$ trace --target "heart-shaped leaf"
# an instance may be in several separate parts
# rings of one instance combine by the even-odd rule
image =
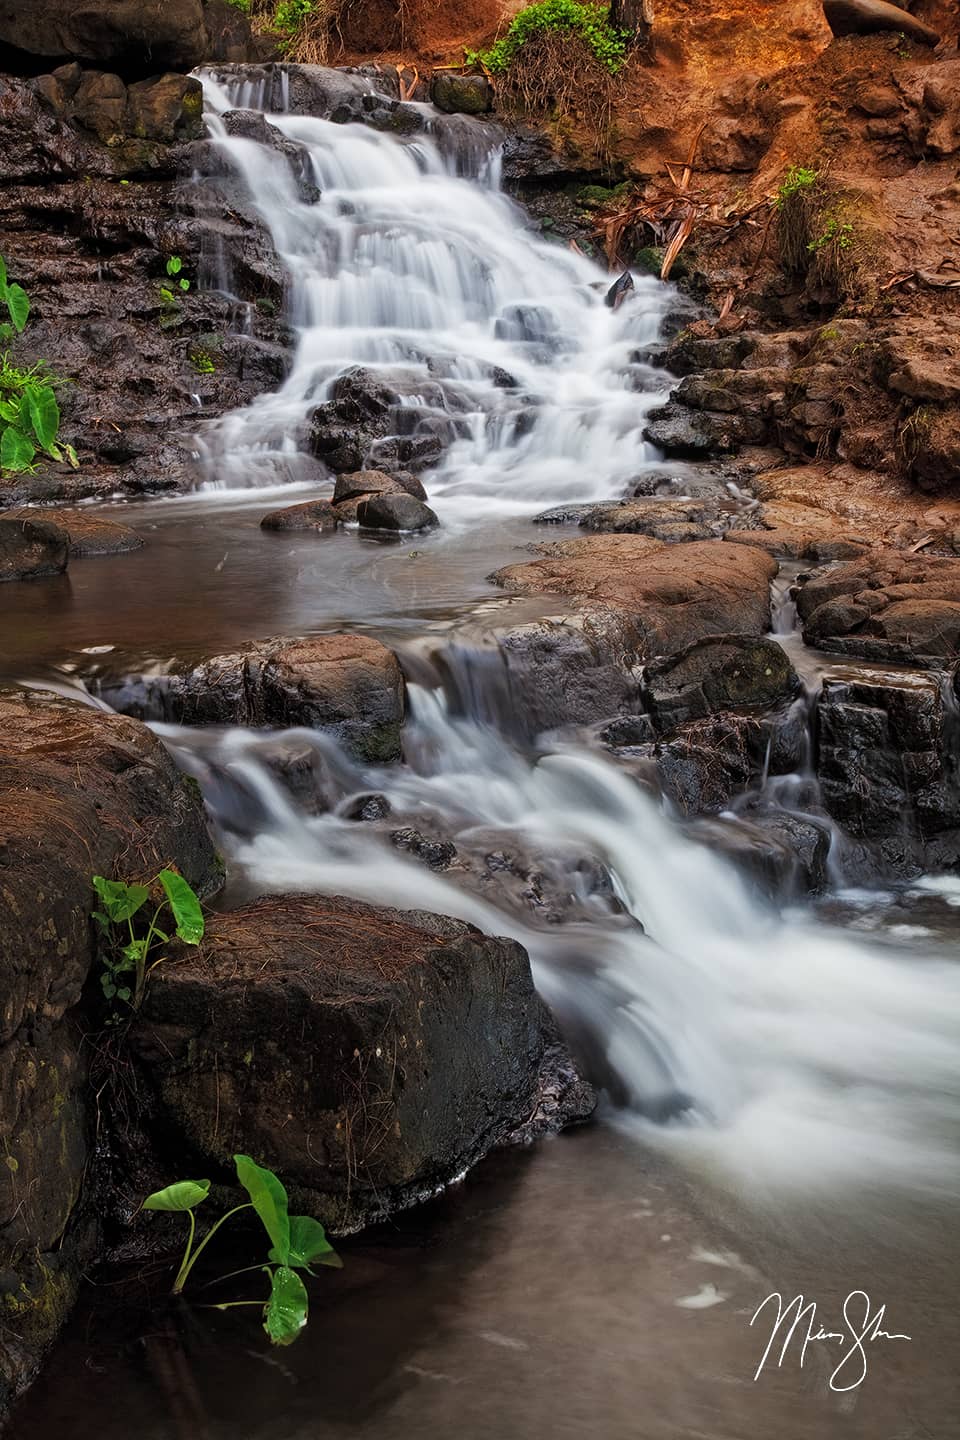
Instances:
[[[19,284],[7,285],[5,292],[5,298],[10,318],[15,329],[18,333],[23,331],[30,311],[30,302],[26,292]]]
[[[307,1322],[308,1296],[305,1286],[295,1271],[280,1265],[272,1274],[271,1296],[264,1308],[264,1328],[272,1343],[278,1345],[288,1345],[294,1342]]]
[[[168,903],[176,921],[177,936],[186,943],[196,946],[202,940],[204,932],[204,920],[200,903],[194,891],[182,876],[173,871],[165,869],[160,872],[158,878],[164,890]]]
[[[35,446],[31,440],[13,425],[7,425],[0,438],[0,468],[13,472],[21,472],[29,468],[33,461],[35,453]]]
[[[190,1210],[207,1198],[211,1183],[210,1179],[204,1180],[186,1180],[174,1183],[150,1195],[143,1201],[142,1208],[148,1210],[179,1212]]]
[[[146,886],[108,880],[101,876],[93,876],[92,883],[106,912],[114,923],[132,918],[148,899],[149,891]]]
[[[258,1165],[248,1156],[238,1154],[234,1156],[238,1179],[246,1191],[267,1232],[279,1263],[283,1266],[288,1266],[290,1261],[290,1223],[288,1213],[288,1198],[285,1188],[273,1172]]]
[[[294,1216],[289,1218],[290,1236],[289,1265],[296,1268],[308,1268],[313,1262],[337,1268],[342,1268],[342,1263],[327,1239],[323,1224],[309,1216]],[[281,1256],[272,1248],[268,1259],[281,1263]]]
[[[54,445],[60,422],[60,412],[53,390],[47,385],[29,385],[24,389],[22,406],[25,405],[33,431],[41,448],[48,450]]]

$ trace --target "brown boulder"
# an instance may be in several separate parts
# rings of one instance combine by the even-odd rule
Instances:
[[[243,652],[213,657],[187,669],[141,680],[125,681],[113,691],[106,685],[103,693],[114,707],[142,718],[160,718],[187,725],[305,726],[329,732],[356,757],[377,763],[398,759],[404,708],[404,680],[394,653],[368,635],[333,634],[297,639],[276,639],[253,645]]]
[[[623,613],[637,630],[639,653],[649,658],[674,654],[707,635],[763,635],[770,624],[769,584],[777,571],[777,563],[759,549],[713,541],[694,542],[673,548],[641,535],[604,535],[535,546],[546,559],[503,568],[491,577],[494,583],[522,594],[550,593],[570,595]]]
[[[333,503],[338,505],[343,502],[383,494],[406,493],[423,502],[428,496],[421,482],[411,474],[392,475],[379,470],[369,469],[337,475],[333,496]]]
[[[90,1127],[85,1082],[87,1054],[71,1015],[94,960],[91,875],[137,879],[173,863],[202,894],[219,885],[220,875],[197,788],[186,782],[155,735],[136,722],[41,692],[0,691],[0,1080],[0,1111],[5,1183],[0,1188],[0,1266],[6,1318],[0,1330],[0,1404],[24,1384],[64,1318],[76,1289],[78,1248],[87,1232],[82,1220],[67,1228],[89,1157]]]
[[[11,519],[32,520],[39,517],[46,523],[54,525],[67,533],[70,559],[125,553],[142,548],[145,542],[139,534],[131,528],[103,518],[101,513],[82,509],[73,510],[12,511]]]
[[[812,646],[871,659],[926,664],[954,660],[960,653],[960,560],[877,550],[860,560],[814,575],[803,584],[798,593],[798,612],[803,623],[804,640]]]
[[[66,570],[69,556],[69,538],[63,528],[49,520],[24,516],[2,515],[0,519],[0,582],[5,581],[43,578],[61,574]]]
[[[265,530],[285,532],[290,531],[320,531],[327,532],[335,530],[339,523],[338,516],[329,499],[318,499],[285,507],[267,513],[260,521],[260,527]]]
[[[207,1167],[229,1171],[233,1152],[252,1153],[279,1173],[298,1204],[342,1232],[428,1196],[530,1122],[541,1112],[541,1074],[555,1036],[533,986],[527,955],[519,945],[442,916],[378,908],[341,897],[283,895],[211,918],[202,949],[159,969],[130,1038],[157,1097],[161,1116]],[[552,1128],[589,1114],[593,1098],[574,1076],[539,1128]]]

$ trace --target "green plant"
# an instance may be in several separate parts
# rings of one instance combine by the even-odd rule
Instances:
[[[251,0],[228,0],[229,4],[246,14],[249,14],[251,9]]]
[[[273,17],[273,23],[276,28],[292,35],[313,15],[315,8],[315,0],[279,0],[276,6]]]
[[[808,251],[817,254],[829,246],[841,251],[849,250],[854,244],[854,227],[852,222],[844,220],[839,215],[827,213],[823,218],[823,229],[820,234],[810,241],[807,246]]]
[[[775,202],[778,209],[783,209],[793,197],[812,188],[819,178],[819,173],[816,169],[795,165],[788,170],[787,175],[778,189]]]
[[[186,944],[198,946],[204,935],[204,920],[198,897],[185,879],[174,871],[164,868],[150,885],[108,880],[101,876],[93,876],[92,883],[102,908],[93,911],[93,918],[104,934],[106,942],[101,951],[103,970],[100,984],[107,1001],[119,1000],[137,1009],[141,1003],[147,975],[160,959],[147,963],[158,946],[169,941],[170,937],[157,923],[165,909],[170,911],[176,936]],[[133,922],[150,899],[152,886],[160,885],[164,897],[156,907],[144,933],[138,934]],[[126,979],[132,974],[134,983],[132,990]]]
[[[608,5],[582,2],[578,0],[540,0],[517,13],[505,34],[486,51],[466,51],[467,63],[479,64],[494,74],[506,72],[529,40],[548,30],[567,36],[575,35],[581,37],[595,57],[611,74],[617,73],[624,63],[627,47],[627,37],[610,23]]]
[[[66,382],[50,372],[45,360],[24,368],[16,363],[9,350],[0,353],[0,472],[21,473],[34,469],[38,449],[57,461],[65,459],[75,468],[79,464],[74,447],[58,442],[60,415],[55,389]],[[0,301],[10,319],[0,323],[0,340],[6,341],[22,333],[30,313],[30,301],[22,285],[8,282],[5,262],[0,256]]]
[[[216,365],[211,355],[205,349],[199,348],[192,351],[189,356],[190,363],[197,374],[211,374],[216,372]]]
[[[0,323],[0,341],[9,341],[15,333],[20,334],[24,330],[30,311],[30,302],[26,292],[18,283],[8,283],[6,266],[2,256],[0,256],[0,303],[6,310],[9,317],[8,321]]]
[[[800,273],[809,268],[809,243],[816,214],[821,201],[823,185],[820,171],[808,166],[792,165],[778,189],[774,201],[774,211],[776,215],[778,249],[785,268],[788,272]]]
[[[199,1244],[195,1245],[196,1231],[195,1208],[209,1197],[210,1180],[182,1180],[146,1197],[141,1208],[146,1210],[187,1213],[189,1221],[187,1242],[171,1293],[180,1295],[200,1255],[221,1227],[234,1216],[252,1208],[259,1217],[271,1244],[265,1262],[258,1262],[222,1276],[220,1280],[259,1269],[270,1278],[270,1293],[265,1300],[223,1302],[212,1306],[220,1311],[250,1304],[262,1307],[265,1331],[274,1345],[292,1344],[308,1321],[308,1294],[298,1269],[313,1275],[312,1263],[339,1268],[342,1263],[327,1239],[322,1223],[308,1216],[289,1216],[287,1191],[275,1174],[243,1154],[234,1155],[237,1178],[250,1199],[230,1210],[213,1224]]]

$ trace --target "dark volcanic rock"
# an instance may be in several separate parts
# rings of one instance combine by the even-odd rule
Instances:
[[[654,662],[646,667],[642,692],[645,705],[659,727],[666,729],[723,710],[766,710],[794,696],[800,688],[800,682],[783,648],[771,640],[754,636],[713,636],[696,642],[677,656]]]
[[[169,68],[189,71],[204,59],[209,42],[201,0],[163,0],[163,4],[144,4],[142,0],[101,0],[95,4],[82,0],[32,0],[28,5],[15,0],[4,0],[0,7],[0,42],[35,56],[108,64],[127,73]]]
[[[35,579],[62,574],[66,570],[69,556],[69,537],[62,527],[47,519],[22,516],[0,515],[0,581]]]
[[[423,502],[408,494],[381,494],[361,501],[357,510],[357,519],[360,525],[365,528],[412,532],[434,527],[439,523],[436,514]]]
[[[44,510],[12,512],[12,518],[25,521],[40,521],[51,524],[66,532],[69,545],[70,559],[126,553],[142,548],[145,542],[142,536],[128,526],[104,519],[101,514],[86,510]]]
[[[710,501],[652,498],[620,501],[614,504],[593,506],[580,518],[579,525],[588,531],[622,534],[642,534],[670,543],[712,539],[723,525],[720,506]]]
[[[220,876],[197,789],[184,780],[156,736],[137,722],[39,692],[0,691],[0,990],[0,1115],[8,1180],[0,1189],[0,1270],[5,1318],[0,1337],[0,1406],[25,1383],[65,1317],[79,1281],[77,1261],[91,1238],[89,1224],[78,1218],[68,1228],[89,1159],[93,1120],[85,1084],[88,1054],[72,1016],[94,959],[92,874],[128,879],[152,876],[163,866],[174,864],[203,895],[219,885]]]
[[[472,115],[485,114],[493,108],[493,87],[485,75],[471,75],[465,76],[440,72],[434,78],[431,85],[430,97],[435,107],[448,114],[462,113]]]
[[[131,1041],[167,1124],[207,1166],[227,1171],[234,1151],[254,1154],[282,1175],[296,1202],[338,1230],[348,1230],[427,1196],[511,1136],[537,1109],[550,1026],[532,984],[528,960],[521,946],[443,917],[381,909],[338,897],[286,895],[211,918],[203,948],[161,968],[150,987]],[[591,1101],[573,1086],[570,1106],[554,1107],[553,1126],[585,1117]]]

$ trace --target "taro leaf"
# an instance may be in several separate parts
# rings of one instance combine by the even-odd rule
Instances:
[[[10,424],[19,425],[21,417],[21,407],[20,400],[13,396],[12,398],[0,401],[0,418]]]
[[[185,292],[190,290],[190,281],[181,277],[179,284],[180,290]]]
[[[179,1212],[190,1210],[207,1198],[211,1183],[209,1179],[195,1181],[187,1180],[174,1183],[148,1196],[143,1202],[141,1208],[148,1210]]]
[[[0,256],[0,300],[3,300],[7,287],[7,271],[5,262],[2,256]]]
[[[34,459],[35,447],[32,441],[13,425],[7,425],[0,438],[0,468],[19,473],[29,468]]]
[[[75,448],[70,444],[64,445],[64,451],[67,461],[73,469],[79,468],[79,460]]]
[[[7,286],[4,296],[12,324],[18,333],[23,331],[30,311],[30,302],[26,292],[18,283]]]
[[[123,947],[122,952],[129,964],[121,968],[127,969],[134,965],[145,958],[147,951],[147,943],[146,939],[135,939]]]
[[[188,944],[197,945],[202,940],[204,932],[204,920],[199,900],[187,881],[180,875],[173,871],[165,869],[160,871],[158,877],[166,895],[168,903],[176,921],[176,932],[179,938]]]
[[[238,1154],[234,1156],[238,1180],[246,1190],[253,1206],[265,1227],[279,1262],[285,1267],[290,1263],[290,1223],[288,1215],[288,1199],[286,1191],[279,1179],[269,1170],[259,1166],[248,1156]]]
[[[289,1265],[296,1268],[307,1268],[315,1262],[335,1268],[342,1268],[342,1263],[327,1239],[323,1224],[309,1216],[294,1216],[289,1219],[290,1234]],[[281,1256],[272,1248],[268,1258],[276,1263],[280,1262]]]
[[[294,1342],[307,1322],[308,1296],[303,1282],[295,1271],[284,1266],[280,1266],[272,1272],[271,1295],[264,1308],[264,1328],[272,1343],[278,1345],[288,1345]]]
[[[167,275],[173,276],[179,273],[182,268],[182,259],[178,256],[173,256],[168,259],[166,266]]]
[[[110,920],[115,923],[127,920],[137,913],[148,898],[149,892],[147,886],[107,880],[101,876],[94,876],[92,880],[93,886],[97,893]]]
[[[22,407],[24,405],[35,435],[41,447],[49,451],[55,442],[60,422],[60,411],[53,391],[48,385],[29,385],[24,389]]]

